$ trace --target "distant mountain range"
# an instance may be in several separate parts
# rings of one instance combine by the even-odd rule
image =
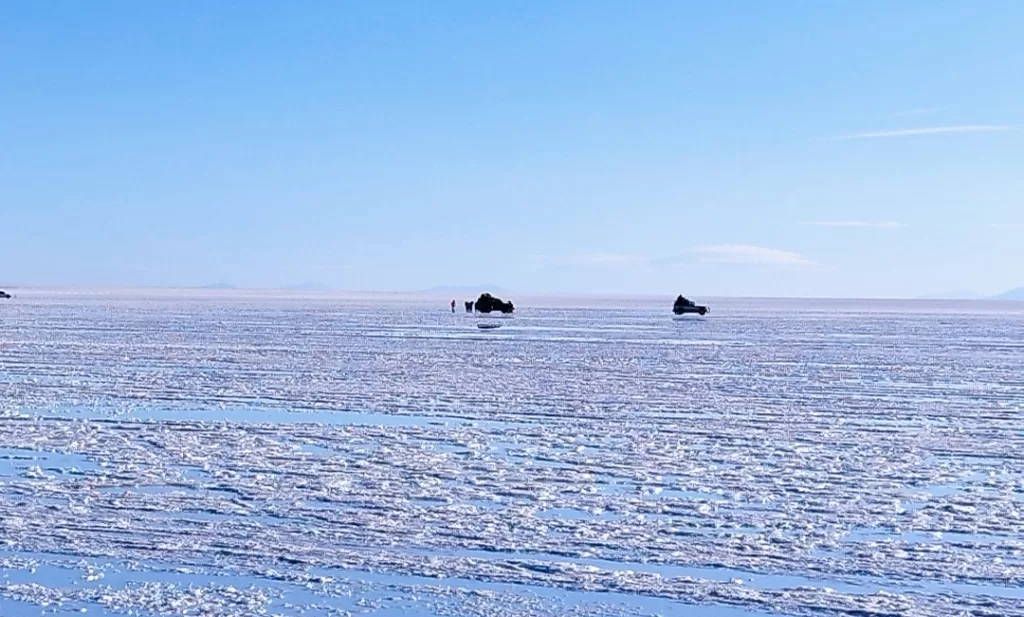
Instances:
[[[1018,287],[994,296],[986,296],[967,290],[959,290],[925,295],[917,298],[921,300],[971,300],[1024,301],[1024,287]],[[507,290],[497,285],[485,284],[478,285],[466,285],[438,286],[423,290],[424,293],[439,293],[471,296],[475,297],[484,292],[496,294],[507,293]],[[311,281],[286,286],[281,289],[292,291],[329,291],[331,287],[319,282]],[[240,288],[227,283],[220,282],[199,287],[200,289],[223,290],[234,290]]]
[[[504,288],[494,285],[484,284],[480,285],[440,286],[422,290],[423,293],[439,293],[463,295],[468,294],[475,297],[484,292],[489,292],[494,294],[508,292]],[[290,291],[330,291],[332,287],[317,281],[308,281],[284,286],[279,289]],[[222,290],[234,290],[240,288],[227,283],[219,282],[198,287],[199,289]]]
[[[279,288],[283,290],[294,291],[326,291],[332,289],[321,282],[306,282],[289,285]],[[232,284],[221,282],[199,286],[198,289],[219,290],[235,290],[242,289]]]
[[[1018,287],[991,298],[995,300],[1010,301],[1024,301],[1024,287]]]
[[[986,297],[971,291],[956,291],[929,295],[920,297],[919,299],[930,300],[952,300],[983,299],[1001,301],[1024,301],[1024,287],[1019,287],[994,296]]]

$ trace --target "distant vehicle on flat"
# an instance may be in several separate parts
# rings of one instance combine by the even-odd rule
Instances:
[[[4,291],[0,290],[0,299],[8,299],[12,298],[11,294],[8,293]]]
[[[480,313],[487,314],[494,312],[499,312],[506,315],[511,315],[514,311],[514,304],[510,301],[504,301],[499,298],[493,296],[489,293],[483,293],[476,301],[474,305],[475,310]],[[467,302],[467,309],[469,308]]]
[[[702,316],[710,312],[709,306],[699,305],[681,295],[677,297],[673,306],[673,313],[677,316],[682,316],[689,313],[698,314]]]
[[[482,330],[493,330],[501,327],[501,322],[489,321],[492,319],[501,318],[510,319],[514,310],[514,304],[510,301],[505,301],[499,298],[493,296],[489,293],[482,293],[478,299],[474,302],[466,302],[465,307],[467,312],[474,311],[480,314],[479,318],[484,320],[477,323],[477,327]]]

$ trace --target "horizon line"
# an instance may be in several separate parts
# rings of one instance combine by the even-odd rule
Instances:
[[[231,286],[227,287],[159,285],[14,285],[0,286],[0,290],[20,290],[43,291],[52,290],[109,292],[119,290],[160,290],[169,291],[182,290],[207,292],[229,295],[233,292],[262,292],[269,293],[327,295],[335,294],[356,295],[402,295],[412,297],[448,297],[448,292],[425,289],[395,289],[387,290],[330,288],[310,289],[298,289],[283,287],[247,287]],[[961,302],[996,301],[999,296],[1022,288],[1014,287],[992,294],[980,294],[973,298],[940,298],[926,296],[942,294],[929,294],[910,296],[854,296],[842,295],[820,296],[737,294],[690,294],[691,296],[714,299],[799,300],[854,300],[877,301],[912,301],[933,302],[938,301]],[[525,291],[502,288],[500,293],[542,298],[646,299],[677,296],[679,292],[665,293],[646,292],[640,293],[604,292],[553,292]]]

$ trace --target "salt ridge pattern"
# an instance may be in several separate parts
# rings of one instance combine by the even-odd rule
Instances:
[[[123,294],[67,295],[39,291],[4,307],[0,365],[0,531],[6,549],[0,598],[178,615],[203,606],[220,614],[326,614],[429,605],[435,614],[503,614],[512,595],[537,614],[645,614],[625,597],[734,607],[778,614],[1024,615],[1024,467],[1020,418],[1024,403],[1024,315],[1005,305],[977,305],[967,314],[947,304],[749,302],[716,303],[714,319],[672,322],[663,308],[645,306],[593,309],[525,308],[499,333],[479,333],[472,319],[417,302],[377,304],[352,299],[212,293],[185,298]],[[82,572],[85,586],[45,586],[21,575],[43,566]],[[164,571],[166,577],[106,583],[103,572]],[[190,573],[243,577],[251,586],[172,579]],[[544,590],[600,591],[568,606]],[[337,598],[359,598],[365,605],[339,608]],[[293,600],[294,587],[314,596]]]

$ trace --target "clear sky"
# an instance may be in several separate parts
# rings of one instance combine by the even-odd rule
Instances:
[[[0,4],[0,283],[8,285],[200,285],[218,282],[263,288],[312,281],[343,289],[409,289],[486,283],[523,291],[903,297],[965,288],[991,294],[1024,283],[1024,1],[690,1],[365,2],[104,2],[12,0]]]

